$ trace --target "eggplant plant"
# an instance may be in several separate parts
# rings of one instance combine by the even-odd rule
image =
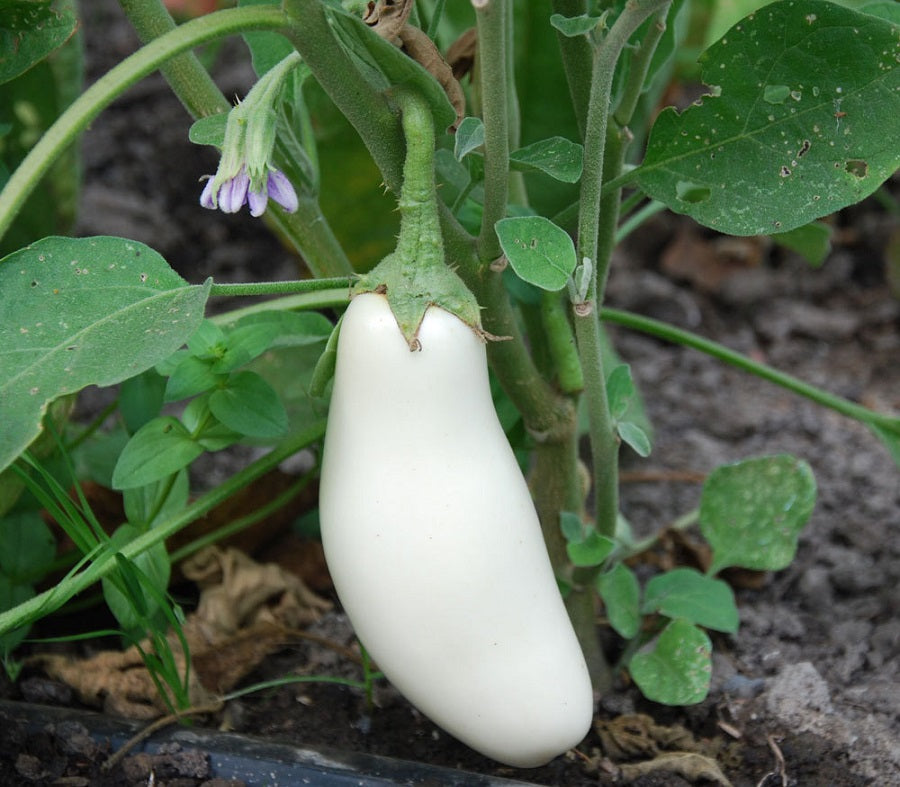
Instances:
[[[164,542],[227,497],[304,448],[319,454],[321,535],[338,596],[377,667],[427,716],[470,746],[508,764],[536,766],[578,744],[590,726],[596,692],[610,691],[615,670],[624,670],[649,699],[674,705],[700,702],[709,690],[712,632],[737,632],[740,619],[733,592],[717,574],[730,566],[775,571],[789,565],[815,502],[815,481],[805,460],[790,456],[755,457],[716,470],[705,481],[700,508],[689,517],[712,547],[707,572],[681,567],[640,582],[628,562],[655,541],[637,538],[619,511],[619,454],[626,449],[646,457],[653,447],[636,380],[607,344],[604,325],[617,324],[700,350],[867,425],[900,464],[900,420],[853,403],[682,329],[603,306],[613,251],[625,236],[666,208],[726,235],[764,235],[813,259],[823,249],[823,218],[876,192],[900,165],[900,16],[896,3],[783,0],[765,6],[746,0],[740,20],[700,0],[510,0],[337,2],[333,0],[252,0],[176,25],[158,0],[119,0],[144,45],[56,112],[12,160],[29,112],[25,80],[55,78],[39,69],[76,34],[78,12],[68,1],[16,0],[2,4],[0,89],[12,98],[0,107],[0,239],[6,238],[0,271],[0,647],[10,673],[27,627],[99,581],[121,627],[135,642],[151,633],[148,662],[174,707],[189,703],[163,634],[181,614],[166,593],[172,559]],[[126,89],[159,69],[194,120],[189,139],[220,150],[220,162],[194,196],[207,209],[258,216],[296,250],[303,277],[291,282],[186,282],[153,248],[126,238],[33,234],[36,190],[49,188],[83,130]],[[123,494],[127,521],[110,535],[67,490],[75,471],[50,472],[47,457],[102,440],[113,457],[102,482]],[[259,80],[239,102],[228,101],[193,50],[230,36],[242,36]],[[191,499],[187,469],[201,454],[245,442],[267,446],[267,452],[218,487]],[[115,434],[68,423],[66,402],[88,385],[117,386]],[[699,37],[709,44],[698,60],[706,95],[686,108],[661,107],[662,95]],[[51,589],[37,594],[34,585],[55,561],[52,538],[36,512],[41,506],[51,512],[79,550],[69,574]],[[281,296],[207,319],[210,296]],[[615,669],[601,647],[596,620],[599,610],[622,641]],[[391,216],[395,204],[401,221],[396,242],[377,235],[371,217]],[[325,143],[322,130],[330,121],[355,132],[344,145]],[[376,174],[358,194],[343,176],[367,167]],[[290,383],[263,361],[273,357],[291,369]],[[586,433],[590,456],[577,450]]]

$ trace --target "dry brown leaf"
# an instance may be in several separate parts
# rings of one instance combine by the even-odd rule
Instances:
[[[473,70],[477,51],[477,31],[475,27],[465,30],[448,48],[446,54],[446,60],[451,68],[453,75],[457,80],[461,80],[467,74]]]
[[[627,764],[620,766],[620,772],[623,777],[629,780],[633,780],[651,773],[673,773],[693,783],[701,780],[714,782],[725,787],[732,787],[731,783],[723,773],[715,760],[700,754],[691,752],[673,752],[660,755],[651,760],[633,764]]]
[[[761,266],[771,242],[767,237],[760,236],[744,237],[719,236],[712,238],[702,236],[694,227],[680,231],[664,251],[661,258],[662,269],[670,276],[688,281],[703,292],[718,293],[729,278],[739,272]]]
[[[452,70],[432,40],[421,30],[407,23],[415,0],[379,0],[379,2],[369,2],[363,21],[384,39],[399,47],[410,57],[431,73],[443,88],[456,112],[456,121],[450,129],[454,131],[465,115],[465,98],[461,87]]]
[[[226,692],[270,654],[297,637],[290,631],[318,620],[321,613],[330,608],[330,603],[310,591],[298,577],[274,564],[259,564],[238,550],[209,547],[186,561],[185,574],[195,579],[201,588],[199,608],[187,618],[182,629],[192,656],[188,693],[192,705],[208,704],[216,693]],[[162,700],[137,648],[133,647],[123,651],[104,651],[84,660],[57,654],[39,654],[28,660],[52,677],[71,686],[84,703],[102,708],[110,714],[139,719],[155,719],[168,711]],[[183,674],[184,658],[178,638],[171,634],[168,640],[179,670]]]

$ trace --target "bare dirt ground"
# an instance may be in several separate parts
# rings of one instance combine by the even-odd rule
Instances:
[[[639,763],[673,751],[692,751],[714,760],[735,787],[783,785],[900,785],[900,476],[887,451],[865,427],[697,353],[614,328],[615,342],[642,388],[656,434],[650,459],[624,458],[623,513],[643,532],[666,526],[698,504],[700,477],[723,462],[788,451],[810,462],[819,487],[818,503],[791,568],[741,584],[738,595],[742,624],[737,636],[717,636],[712,693],[704,703],[686,710],[653,705],[624,683],[599,700],[596,727],[576,752],[534,771],[514,771],[478,756],[430,724],[387,686],[377,688],[375,713],[368,714],[359,692],[335,686],[305,684],[241,698],[208,723],[299,745],[318,744],[421,761],[538,784],[598,784],[669,785],[726,783],[688,757],[642,774]],[[900,302],[886,284],[886,248],[898,231],[898,220],[874,199],[835,218],[837,243],[831,257],[817,271],[790,253],[764,244],[718,238],[675,218],[658,218],[623,248],[612,275],[609,303],[686,327],[844,396],[884,411],[900,412]],[[189,120],[160,79],[146,80],[96,122],[85,138],[86,185],[78,233],[123,235],[156,247],[191,283],[213,274],[219,282],[293,277],[297,265],[289,252],[248,216],[225,217],[199,208],[197,179],[216,167],[211,151],[199,151],[186,140]],[[102,753],[59,724],[37,733],[0,721],[0,782],[16,783],[103,783],[94,762]],[[266,661],[251,678],[256,680],[297,672],[358,676],[358,670],[333,651],[298,641]],[[117,59],[135,46],[114,5],[91,2],[88,34],[101,22],[110,58]],[[353,633],[337,611],[313,627],[315,632],[350,647]],[[250,75],[238,64],[222,68],[218,80],[228,94],[244,92]],[[212,776],[173,772],[167,784],[202,784]],[[102,778],[116,784],[146,784],[146,773],[131,779],[119,770]],[[21,687],[3,683],[1,696],[22,699]],[[668,552],[690,560],[690,544],[679,543]],[[103,72],[102,60],[93,59],[90,73]]]

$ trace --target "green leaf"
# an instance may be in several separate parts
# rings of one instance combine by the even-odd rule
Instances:
[[[39,434],[41,419],[49,402],[92,384],[101,386],[113,384],[141,372],[167,357],[194,332],[202,317],[210,286],[188,286],[157,253],[140,243],[117,238],[102,237],[81,239],[47,238],[0,260],[0,400],[5,408],[0,423],[0,470],[7,466]]]
[[[880,19],[819,0],[772,3],[738,23],[701,57],[704,81],[716,87],[715,93],[680,114],[671,108],[658,115],[637,180],[648,195],[716,230],[739,235],[788,231],[858,201],[875,191],[900,165],[900,73],[896,27]]]
[[[580,179],[583,168],[583,149],[581,145],[560,136],[550,138],[533,143],[510,154],[510,168],[525,172],[540,171],[564,183],[575,183]]]
[[[170,515],[182,509],[188,503],[189,489],[189,481],[187,471],[183,469],[177,472],[173,481],[168,477],[140,487],[131,488],[123,490],[123,501],[126,518],[129,524],[139,526],[142,530],[166,519]]]
[[[288,425],[287,414],[274,389],[259,375],[254,372],[244,371],[232,375],[224,387],[213,392],[209,398],[209,407],[212,414],[228,428],[247,436],[263,438],[278,438],[286,433]]]
[[[649,437],[642,427],[635,423],[627,421],[617,423],[616,429],[621,440],[631,447],[640,457],[647,457],[651,452],[652,448]]]
[[[631,375],[630,366],[626,364],[620,364],[612,369],[607,379],[606,384],[610,413],[611,417],[615,420],[621,419],[627,411],[630,403],[637,392]]]
[[[616,542],[591,528],[581,542],[568,542],[566,546],[568,557],[575,567],[589,567],[601,565],[616,548]]]
[[[36,510],[12,513],[0,520],[0,572],[13,581],[28,583],[40,579],[44,569],[53,561],[56,553],[56,540]]]
[[[747,460],[718,468],[711,473],[704,484],[700,503],[699,522],[702,533],[713,549],[713,564],[708,571],[712,575],[729,565],[758,570],[779,570],[789,565],[795,555],[799,534],[811,515],[816,500],[816,485],[810,466],[805,462],[788,454]]]
[[[109,608],[123,629],[128,632],[146,628],[149,618],[155,615],[160,609],[155,597],[166,592],[171,572],[171,567],[164,543],[157,543],[130,560],[117,551],[116,556],[117,569],[112,577],[104,577],[102,581],[104,597]],[[119,527],[112,537],[113,548],[120,549],[141,534],[141,530],[128,524]]]
[[[240,441],[245,435],[228,428],[220,422],[211,414],[208,404],[210,394],[203,394],[189,402],[182,414],[181,419],[186,428],[191,434],[196,435],[196,441],[205,451],[218,451],[228,447]]]
[[[53,2],[49,0],[5,0],[0,6],[0,83],[9,81],[30,68],[68,40],[77,29],[77,19],[73,3],[67,2]]]
[[[240,348],[252,358],[273,347],[287,347],[311,345],[327,341],[333,327],[332,322],[322,314],[310,311],[296,312],[273,310],[246,315],[233,324],[226,326],[226,340],[228,348]]]
[[[642,610],[644,614],[658,613],[671,618],[681,618],[703,627],[734,634],[739,628],[739,616],[732,590],[727,583],[704,575],[691,568],[678,568],[653,577],[646,585]]]
[[[119,391],[119,409],[129,433],[133,433],[150,420],[158,416],[162,407],[167,383],[166,378],[153,369],[148,369],[142,373],[126,380],[121,383]]]
[[[577,513],[569,511],[564,511],[560,513],[560,530],[568,543],[580,544],[585,540],[588,530],[586,525]]]
[[[585,14],[572,17],[567,17],[560,14],[552,14],[550,18],[550,22],[552,26],[566,37],[575,37],[587,34],[593,31],[603,19],[605,15],[603,16],[592,16]]]
[[[617,563],[611,570],[598,576],[596,582],[597,590],[603,600],[609,622],[613,629],[626,640],[636,636],[640,629],[641,618],[640,609],[640,589],[638,581],[633,572],[623,563]]]
[[[456,133],[454,141],[454,156],[460,162],[466,155],[484,144],[484,126],[481,118],[471,117],[466,117],[461,121]]]
[[[190,141],[195,144],[214,146],[219,148],[223,147],[228,115],[227,111],[221,113],[200,118],[191,125],[188,136]]]
[[[686,705],[701,702],[708,694],[712,668],[710,639],[705,632],[685,620],[674,620],[647,646],[636,653],[629,662],[629,670],[632,677],[646,698],[652,701],[668,705]]]
[[[150,421],[133,435],[120,455],[113,474],[113,488],[122,490],[152,483],[180,470],[188,465],[203,452],[203,448],[193,439],[185,426],[172,416],[164,416]]]
[[[538,216],[504,218],[496,223],[495,227],[502,249],[515,273],[523,280],[544,290],[558,291],[564,288],[576,265],[576,252],[571,238],[566,232],[546,218]]]
[[[170,376],[165,387],[165,402],[173,402],[185,399],[211,389],[218,385],[226,376],[214,373],[211,368],[212,364],[209,360],[199,358],[193,355],[186,355],[177,365]]]
[[[815,221],[796,228],[787,232],[774,234],[771,237],[774,242],[799,254],[815,267],[820,267],[831,251],[832,227],[822,221]]]

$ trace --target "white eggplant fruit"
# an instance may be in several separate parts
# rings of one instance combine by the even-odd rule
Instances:
[[[353,298],[342,322],[321,473],[320,518],[325,556],[339,597],[359,637],[381,671],[408,700],[444,730],[486,756],[516,767],[537,767],[581,742],[591,725],[594,696],[585,662],[558,590],[529,491],[494,410],[490,392],[484,344],[463,321],[436,306],[428,308],[418,334],[420,351],[411,352],[383,295],[370,293]]]

